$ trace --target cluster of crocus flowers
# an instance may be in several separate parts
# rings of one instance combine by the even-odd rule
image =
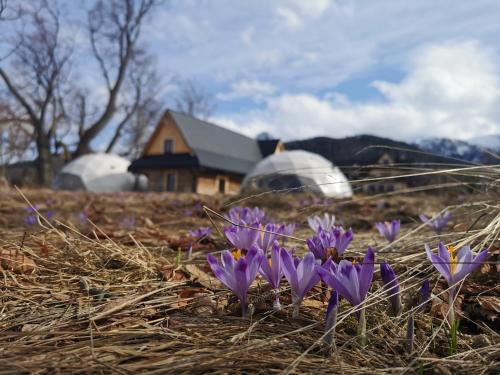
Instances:
[[[393,220],[390,222],[377,222],[375,225],[376,228],[382,236],[386,238],[386,240],[390,243],[394,242],[400,230],[400,226],[401,226],[400,220]]]
[[[427,217],[426,215],[422,214],[419,215],[420,220],[433,230],[439,235],[440,234],[441,234],[444,228],[452,217],[452,215],[449,211],[445,211],[444,213],[436,215],[431,218]]]
[[[264,211],[258,207],[251,208],[245,207],[236,206],[236,207],[231,208],[225,216],[229,220],[233,223],[236,224],[248,225],[256,223],[264,223],[268,221],[268,220]]]
[[[346,231],[341,227],[334,227],[327,231],[320,228],[316,234],[307,240],[306,243],[310,251],[314,254],[316,258],[325,261],[332,254],[332,250],[335,249],[335,256],[342,256],[353,239],[353,231],[350,229]]]
[[[326,212],[323,217],[318,216],[314,216],[308,217],[308,223],[310,227],[314,232],[318,232],[321,229],[325,231],[330,231],[333,227],[335,223],[335,217],[334,215],[330,215]]]
[[[263,251],[255,246],[252,246],[248,251],[246,256],[242,256],[236,261],[231,252],[227,250],[223,251],[221,255],[221,265],[213,255],[209,254],[207,257],[208,262],[215,276],[239,298],[241,304],[243,317],[247,315],[247,296],[249,288],[252,283],[256,278],[258,272],[264,257]]]

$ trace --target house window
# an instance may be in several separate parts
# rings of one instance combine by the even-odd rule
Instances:
[[[164,152],[165,154],[172,153],[173,151],[173,140],[171,139],[165,139],[164,142]]]
[[[224,194],[226,191],[226,179],[222,178],[220,178],[218,182],[218,192]]]
[[[168,192],[172,192],[176,191],[176,175],[173,173],[167,173],[166,180],[166,189]]]

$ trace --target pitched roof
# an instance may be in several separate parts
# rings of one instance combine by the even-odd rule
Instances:
[[[168,112],[172,117],[189,146],[194,152],[198,160],[200,166],[242,174],[246,174],[253,168],[256,163],[262,159],[262,154],[257,140],[205,121],[197,119],[191,116],[169,110]]]

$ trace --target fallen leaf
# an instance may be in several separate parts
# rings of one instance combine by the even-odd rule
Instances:
[[[216,289],[226,289],[219,280],[200,269],[198,266],[192,264],[188,264],[184,265],[184,269],[192,276],[192,280],[197,282],[207,288],[211,290]]]
[[[31,274],[35,273],[37,271],[37,267],[34,261],[30,258],[25,255],[22,251],[18,249],[14,250],[10,249],[0,250],[0,267],[12,271],[16,273]]]

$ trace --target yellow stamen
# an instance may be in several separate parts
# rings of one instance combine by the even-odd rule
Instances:
[[[452,274],[454,274],[457,266],[457,257],[455,254],[455,250],[454,246],[449,246],[448,249],[450,256],[450,270]]]
[[[235,249],[237,250],[232,251],[232,254],[236,261],[237,260],[242,256],[241,250],[239,249]]]

